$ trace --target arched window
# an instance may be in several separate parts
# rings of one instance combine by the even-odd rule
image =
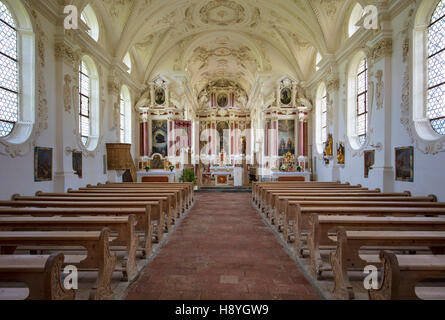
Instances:
[[[127,87],[124,85],[121,90],[120,97],[120,123],[119,127],[120,137],[120,143],[131,143],[131,102],[130,93]]]
[[[124,58],[123,61],[123,62],[128,68],[128,73],[131,73],[132,68],[132,64],[130,55],[131,54],[127,53]]]
[[[315,63],[315,68],[317,72],[320,69],[319,64],[323,58],[322,57],[320,53],[318,51],[317,53]]]
[[[357,25],[364,13],[364,10],[362,6],[358,3],[357,3],[353,9],[351,13],[349,22],[348,27],[348,33],[349,37],[353,36],[359,29]]]
[[[368,90],[368,72],[367,61],[366,59],[362,59],[359,65],[357,73],[357,80],[356,107],[357,111],[356,115],[357,119],[356,123],[357,129],[357,136],[358,134],[360,144],[364,144],[366,137],[367,130],[368,126],[368,96],[367,98]]]
[[[0,137],[6,137],[11,133],[18,119],[19,95],[19,71],[18,58],[17,35],[16,23],[11,13],[5,5],[0,1]]]
[[[82,146],[86,148],[89,151],[95,150],[97,146],[99,135],[99,82],[97,69],[92,59],[85,55],[81,60],[79,67],[79,98],[78,121],[79,135]]]
[[[316,126],[315,132],[317,152],[321,154],[323,151],[323,145],[327,139],[328,122],[327,121],[327,92],[326,87],[324,83],[321,83],[317,91],[316,98],[316,121],[315,128]]]
[[[360,149],[366,142],[369,125],[369,114],[368,79],[368,64],[366,56],[363,52],[359,51],[351,60],[348,71],[348,89],[347,112],[347,134],[351,147],[356,150]]]
[[[441,135],[445,135],[445,0],[441,0],[435,9],[428,27],[428,42],[427,65],[427,76],[428,80],[427,85],[427,115],[433,129],[437,133]]]
[[[82,143],[85,145],[87,144],[90,134],[90,104],[91,86],[89,74],[90,74],[89,70],[84,61],[80,62],[79,75],[79,96],[80,94],[79,101],[80,102],[79,109],[79,129]]]
[[[96,15],[94,11],[90,5],[87,5],[81,14],[81,19],[88,27],[89,28],[88,33],[96,42],[99,40],[99,24]]]
[[[34,125],[39,116],[36,112],[36,80],[36,62],[35,45],[36,41],[31,20],[22,1],[6,0],[0,0],[0,139],[7,153],[14,152],[22,153],[31,148],[31,137],[34,131]],[[26,142],[28,147],[24,146]]]

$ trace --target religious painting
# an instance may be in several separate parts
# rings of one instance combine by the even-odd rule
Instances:
[[[155,101],[157,105],[162,105],[164,104],[166,99],[165,96],[165,90],[162,88],[157,88],[155,91]]]
[[[217,98],[217,103],[219,107],[223,108],[227,106],[228,104],[228,95],[225,93],[220,93]]]
[[[414,147],[402,147],[395,149],[395,168],[396,181],[414,182]]]
[[[72,157],[72,163],[74,174],[78,175],[79,178],[82,178],[82,152],[73,152]]]
[[[166,170],[165,159],[162,159],[160,155],[158,154],[157,154],[153,156],[153,157],[150,161],[150,169],[153,170]]]
[[[375,162],[375,150],[371,150],[367,151],[364,151],[364,177],[367,178],[368,178],[369,174],[369,172],[372,168]]]
[[[34,179],[36,182],[45,181],[52,181],[52,169],[53,149],[49,148],[35,147],[34,158]]]
[[[278,120],[278,138],[279,142],[278,149],[279,147],[278,154],[281,158],[288,152],[293,155],[295,154],[295,120]]]
[[[341,142],[338,144],[337,153],[337,163],[340,164],[345,164],[345,147],[343,142]]]
[[[152,123],[152,153],[158,153],[165,157],[168,155],[168,137],[167,120],[153,120]]]
[[[289,105],[291,102],[292,97],[292,93],[290,88],[283,88],[281,91],[280,99],[282,104],[287,105]]]

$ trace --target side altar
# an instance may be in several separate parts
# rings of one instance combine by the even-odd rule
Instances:
[[[291,154],[288,152],[283,158],[279,168],[273,169],[270,175],[272,181],[311,181],[312,172],[306,170],[306,157],[300,157],[297,159]]]
[[[176,182],[176,171],[171,169],[172,167],[167,158],[163,158],[161,154],[155,154],[151,157],[150,157],[146,163],[144,163],[145,167],[145,171],[139,171],[136,173],[138,182]]]

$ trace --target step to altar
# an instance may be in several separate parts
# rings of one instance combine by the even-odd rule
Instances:
[[[247,192],[251,192],[251,187],[242,187],[224,186],[221,186],[217,187],[201,187],[195,192],[221,192],[230,193]]]

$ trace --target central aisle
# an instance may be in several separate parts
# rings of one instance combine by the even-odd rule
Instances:
[[[252,206],[250,193],[196,193],[195,205],[155,259],[148,265],[139,279],[130,288],[127,299],[163,299],[176,300],[180,299],[223,300],[232,300],[249,299],[253,300],[290,299],[320,299],[317,294],[289,256]]]

